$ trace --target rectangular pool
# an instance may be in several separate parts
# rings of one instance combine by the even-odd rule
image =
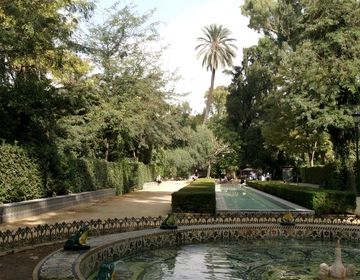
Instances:
[[[300,206],[285,200],[263,192],[247,186],[239,185],[241,184],[235,185],[220,184],[222,185],[216,185],[216,212],[262,212],[266,213],[271,212],[299,212],[305,214],[313,214],[313,211]]]

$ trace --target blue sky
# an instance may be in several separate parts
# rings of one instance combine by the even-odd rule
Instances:
[[[137,11],[142,14],[150,10],[155,9],[151,22],[160,21],[159,31],[162,41],[160,44],[169,46],[163,57],[163,68],[172,72],[175,71],[183,78],[176,84],[176,91],[182,93],[186,92],[190,93],[182,101],[189,101],[194,113],[201,113],[204,107],[204,93],[208,90],[210,83],[210,73],[201,67],[201,61],[196,58],[196,53],[194,49],[197,44],[196,38],[202,37],[202,28],[207,25],[214,23],[220,24],[232,31],[232,37],[237,39],[236,44],[239,48],[233,64],[237,65],[241,64],[242,48],[256,44],[259,36],[256,32],[247,28],[248,19],[241,15],[240,7],[243,3],[243,0],[133,0],[123,0],[119,3],[127,4],[131,3],[135,4]],[[231,77],[224,75],[221,68],[216,75],[215,86],[222,85],[227,85],[231,82]],[[117,1],[113,0],[98,0],[98,6],[105,8],[109,7]]]

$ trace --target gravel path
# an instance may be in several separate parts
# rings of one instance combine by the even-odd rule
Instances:
[[[142,190],[119,196],[98,200],[94,200],[88,203],[81,204],[53,212],[34,216],[14,222],[5,224],[0,224],[0,230],[9,229],[11,230],[19,227],[32,226],[47,223],[49,224],[57,222],[82,220],[133,217],[166,215],[171,209],[171,193],[176,191],[188,183],[185,181],[168,181],[160,184],[152,186]],[[32,279],[32,272],[38,262],[43,258],[59,248],[62,248],[63,244],[56,244],[37,247],[28,250],[0,256],[0,280],[20,280]]]
[[[0,230],[4,230],[8,229],[12,230],[21,227],[30,226],[35,226],[39,224],[51,224],[57,222],[70,222],[75,221],[97,219],[118,218],[131,217],[154,216],[165,215],[171,211],[171,194],[187,184],[189,182],[183,181],[167,181],[157,185],[153,185],[143,190],[132,192],[121,196],[117,196],[94,200],[88,203],[84,203],[39,215],[32,216],[27,218],[8,223],[0,224]]]

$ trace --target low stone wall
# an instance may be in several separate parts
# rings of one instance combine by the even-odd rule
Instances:
[[[60,250],[55,252],[41,261],[34,270],[33,275],[33,280],[56,279],[86,279],[98,269],[103,262],[113,261],[127,255],[146,250],[163,247],[195,243],[224,240],[268,239],[274,238],[295,239],[334,240],[338,239],[360,241],[360,232],[358,226],[325,225],[313,224],[301,224],[293,226],[282,226],[278,224],[269,223],[261,223],[259,224],[229,224],[182,226],[175,230],[149,229],[97,237],[89,239],[90,251],[85,252]]]
[[[32,215],[36,215],[74,205],[74,203],[80,203],[87,202],[93,199],[97,199],[101,198],[115,195],[115,191],[114,187],[109,189],[103,189],[95,191],[72,194],[48,198],[38,199],[0,205],[0,223],[12,222],[13,221],[31,216]]]

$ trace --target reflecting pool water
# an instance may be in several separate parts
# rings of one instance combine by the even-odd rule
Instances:
[[[213,279],[274,280],[285,279],[312,280],[316,277],[320,263],[333,264],[336,242],[325,241],[295,240],[244,240],[240,242],[214,243],[206,243],[186,245],[176,248],[165,248],[147,251],[128,257],[116,262],[116,267],[114,279],[146,279],[150,280],[161,279]],[[342,247],[343,265],[353,264],[360,269],[360,244],[343,242]]]
[[[216,203],[217,211],[220,212],[228,211],[235,212],[248,212],[246,211],[255,212],[280,212],[289,211],[303,213],[310,212],[312,211],[305,208],[287,201],[268,194],[258,190],[252,188],[247,186],[235,185],[229,185],[224,184],[216,186]]]

